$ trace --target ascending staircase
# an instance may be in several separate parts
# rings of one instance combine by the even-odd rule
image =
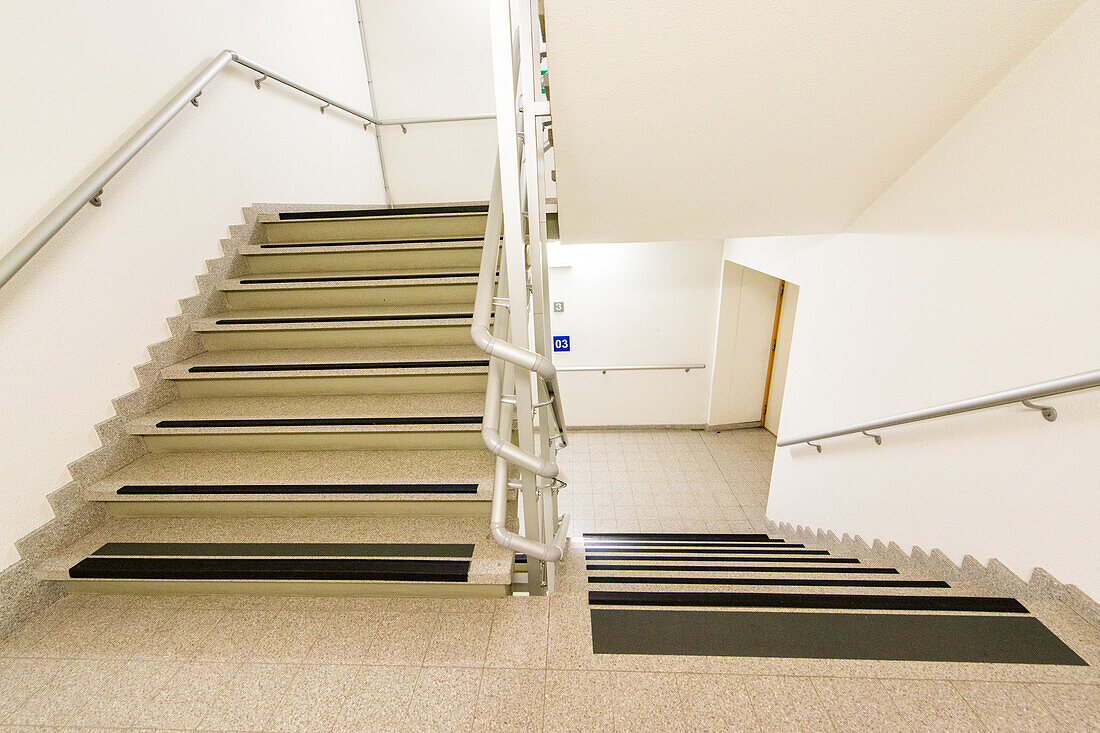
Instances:
[[[109,521],[46,563],[45,576],[77,590],[124,592],[235,592],[353,594],[506,595],[511,584],[513,556],[487,536],[494,464],[480,437],[488,359],[470,341],[471,317],[486,221],[485,205],[284,214],[264,224],[261,241],[240,250],[249,274],[225,280],[221,287],[229,310],[195,322],[207,351],[163,370],[162,377],[176,387],[180,398],[128,423],[128,432],[140,437],[150,452],[88,489],[86,499],[107,505]]]

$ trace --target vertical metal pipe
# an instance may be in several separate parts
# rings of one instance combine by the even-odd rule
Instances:
[[[376,119],[381,119],[376,103],[373,81],[369,58],[365,27],[360,0],[354,0],[356,11],[362,50],[372,116]],[[375,140],[386,204],[393,209],[394,205],[389,185],[383,153],[382,143],[378,123],[371,126]]]

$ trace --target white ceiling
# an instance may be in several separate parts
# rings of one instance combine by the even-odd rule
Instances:
[[[652,241],[836,232],[847,225],[1080,4],[1080,0],[679,0],[545,0],[561,233],[566,242]]]

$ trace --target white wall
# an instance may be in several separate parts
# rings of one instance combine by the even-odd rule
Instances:
[[[258,92],[249,73],[233,67],[207,87],[197,109],[188,108],[105,189],[102,208],[82,210],[0,293],[2,411],[0,505],[5,508],[0,534],[0,568],[18,559],[12,543],[51,517],[45,495],[69,481],[65,465],[99,446],[92,425],[113,415],[110,400],[137,386],[130,367],[148,360],[145,347],[168,336],[164,318],[177,312],[176,300],[196,292],[193,276],[204,270],[204,259],[221,255],[218,242],[230,224],[240,223],[240,208],[255,201],[380,203],[382,196],[373,140],[360,124],[331,111],[322,116],[313,102],[270,84]],[[321,0],[305,3],[282,0],[113,0],[109,3],[28,0],[5,3],[0,35],[0,124],[4,149],[0,159],[0,251],[6,251],[215,53],[228,47],[357,107],[369,108],[354,6],[350,0]]]
[[[556,366],[684,364],[703,363],[709,368],[694,371],[564,372],[560,378],[569,425],[706,424],[723,246],[720,240],[709,241],[566,245],[550,245],[550,299],[565,302],[565,312],[552,314],[553,334],[571,337],[571,352],[553,354]]]
[[[759,423],[762,410],[774,322],[775,309],[780,281],[773,277],[725,260],[721,285],[721,297],[714,351],[709,416],[708,423],[715,426],[744,423]]]
[[[1092,0],[1076,12],[884,194],[845,233],[831,239],[743,240],[726,243],[729,258],[800,284],[800,300],[780,428],[782,438],[1093,369],[1100,367],[1100,289],[1100,175],[1100,2]],[[1053,424],[1019,405],[886,430],[882,447],[860,436],[827,441],[821,456],[806,446],[777,450],[768,513],[771,519],[944,550],[956,560],[970,552],[981,560],[997,557],[1026,578],[1036,565],[1100,598],[1100,566],[1093,555],[1100,517],[1100,390],[1045,399],[1060,410]]]
[[[494,110],[488,16],[489,0],[445,2],[438,0],[350,0],[361,4],[378,109],[384,119],[490,113]],[[486,200],[496,154],[496,124],[493,120],[410,126],[406,135],[397,128],[383,128],[382,143],[393,198],[399,202]]]

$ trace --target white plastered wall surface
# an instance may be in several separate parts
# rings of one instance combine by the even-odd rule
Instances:
[[[270,83],[258,92],[249,73],[232,65],[205,89],[197,109],[187,108],[116,177],[103,193],[103,208],[85,208],[0,293],[2,413],[0,569],[19,559],[12,543],[52,517],[45,495],[70,481],[65,465],[100,445],[92,426],[113,415],[111,400],[137,386],[132,367],[148,360],[145,347],[169,336],[165,318],[178,312],[177,300],[196,292],[194,276],[204,270],[204,259],[222,255],[218,245],[228,225],[241,222],[241,207],[255,201],[379,204],[383,197],[373,139],[360,123],[333,111],[321,116],[313,100]],[[335,98],[366,110],[369,106],[354,4],[341,0],[301,3],[288,0],[197,0],[183,4],[164,0],[113,0],[110,4],[30,0],[6,3],[0,35],[0,91],[4,154],[0,158],[0,252],[12,246],[184,82],[223,47],[233,49]]]
[[[551,314],[553,335],[570,337],[570,351],[553,354],[557,367],[596,366],[706,364],[707,369],[652,371],[564,371],[560,378],[567,420],[572,426],[657,425],[703,425],[707,423],[711,372],[720,285],[723,244],[721,240],[568,245],[552,244],[549,249],[551,300],[564,302],[565,312]]]
[[[1099,368],[1100,174],[1100,2],[1091,0],[1076,12],[952,128],[840,236],[727,240],[726,257],[801,285],[779,437],[803,434]],[[1036,566],[1100,598],[1100,567],[1093,557],[1100,517],[1100,389],[1044,399],[1060,411],[1054,424],[1022,406],[1011,406],[884,430],[882,447],[859,435],[826,441],[822,455],[803,445],[776,451],[768,513],[772,520],[944,551],[956,562],[969,552],[982,561],[996,557],[1025,580]]]

